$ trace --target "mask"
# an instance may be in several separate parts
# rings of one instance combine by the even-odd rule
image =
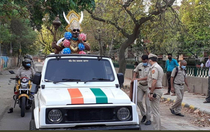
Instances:
[[[169,60],[173,59],[171,58],[173,57],[168,57]]]
[[[181,66],[182,69],[186,69],[186,66]]]
[[[29,63],[27,64],[25,65],[27,66],[31,66],[31,64]]]
[[[143,66],[147,66],[149,64],[147,63],[143,63]]]

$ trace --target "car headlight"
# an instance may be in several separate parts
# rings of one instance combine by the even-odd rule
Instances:
[[[63,116],[61,111],[58,109],[54,109],[50,110],[48,114],[48,118],[51,123],[59,123],[63,120]]]
[[[118,108],[117,115],[118,119],[122,121],[125,121],[130,119],[131,117],[130,110],[128,108],[124,107],[123,107],[119,109]]]

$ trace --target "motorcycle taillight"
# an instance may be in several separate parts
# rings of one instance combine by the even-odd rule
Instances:
[[[14,94],[17,95],[18,93],[18,91],[15,91]]]

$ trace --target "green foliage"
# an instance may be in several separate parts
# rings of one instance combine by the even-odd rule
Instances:
[[[46,56],[47,55],[53,52],[51,45],[53,38],[53,36],[52,36],[50,31],[45,27],[47,26],[42,25],[42,29],[38,32],[38,36],[37,36],[35,44],[38,45],[40,45],[40,48],[43,49],[42,54],[43,52]]]
[[[79,12],[85,9],[94,9],[95,5],[95,4],[94,0],[46,0],[24,0],[26,1],[20,0],[15,0],[15,4],[17,4],[21,6],[22,8],[26,7],[30,15],[31,25],[31,26],[37,28],[39,31],[41,28],[42,23],[43,25],[42,17],[43,19],[46,14],[49,14],[49,19],[48,23],[50,23],[50,25],[57,15],[59,15],[62,23],[65,23],[65,21],[63,17],[63,12],[69,12],[70,10],[74,10],[78,12]]]
[[[185,28],[184,32],[181,32],[181,34],[179,38],[179,40],[183,41],[182,48],[183,46],[185,50],[183,51],[187,51],[193,53],[194,55],[201,56],[203,51],[205,51],[209,52],[210,50],[209,45],[210,47],[210,26],[209,28],[210,22],[210,15],[209,17],[210,11],[210,1],[206,0],[189,0],[191,1],[184,0],[182,6],[181,4],[180,13],[180,18]]]

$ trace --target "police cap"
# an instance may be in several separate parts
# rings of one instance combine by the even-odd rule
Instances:
[[[149,59],[155,57],[153,58],[158,58],[157,55],[150,53],[148,56]]]

